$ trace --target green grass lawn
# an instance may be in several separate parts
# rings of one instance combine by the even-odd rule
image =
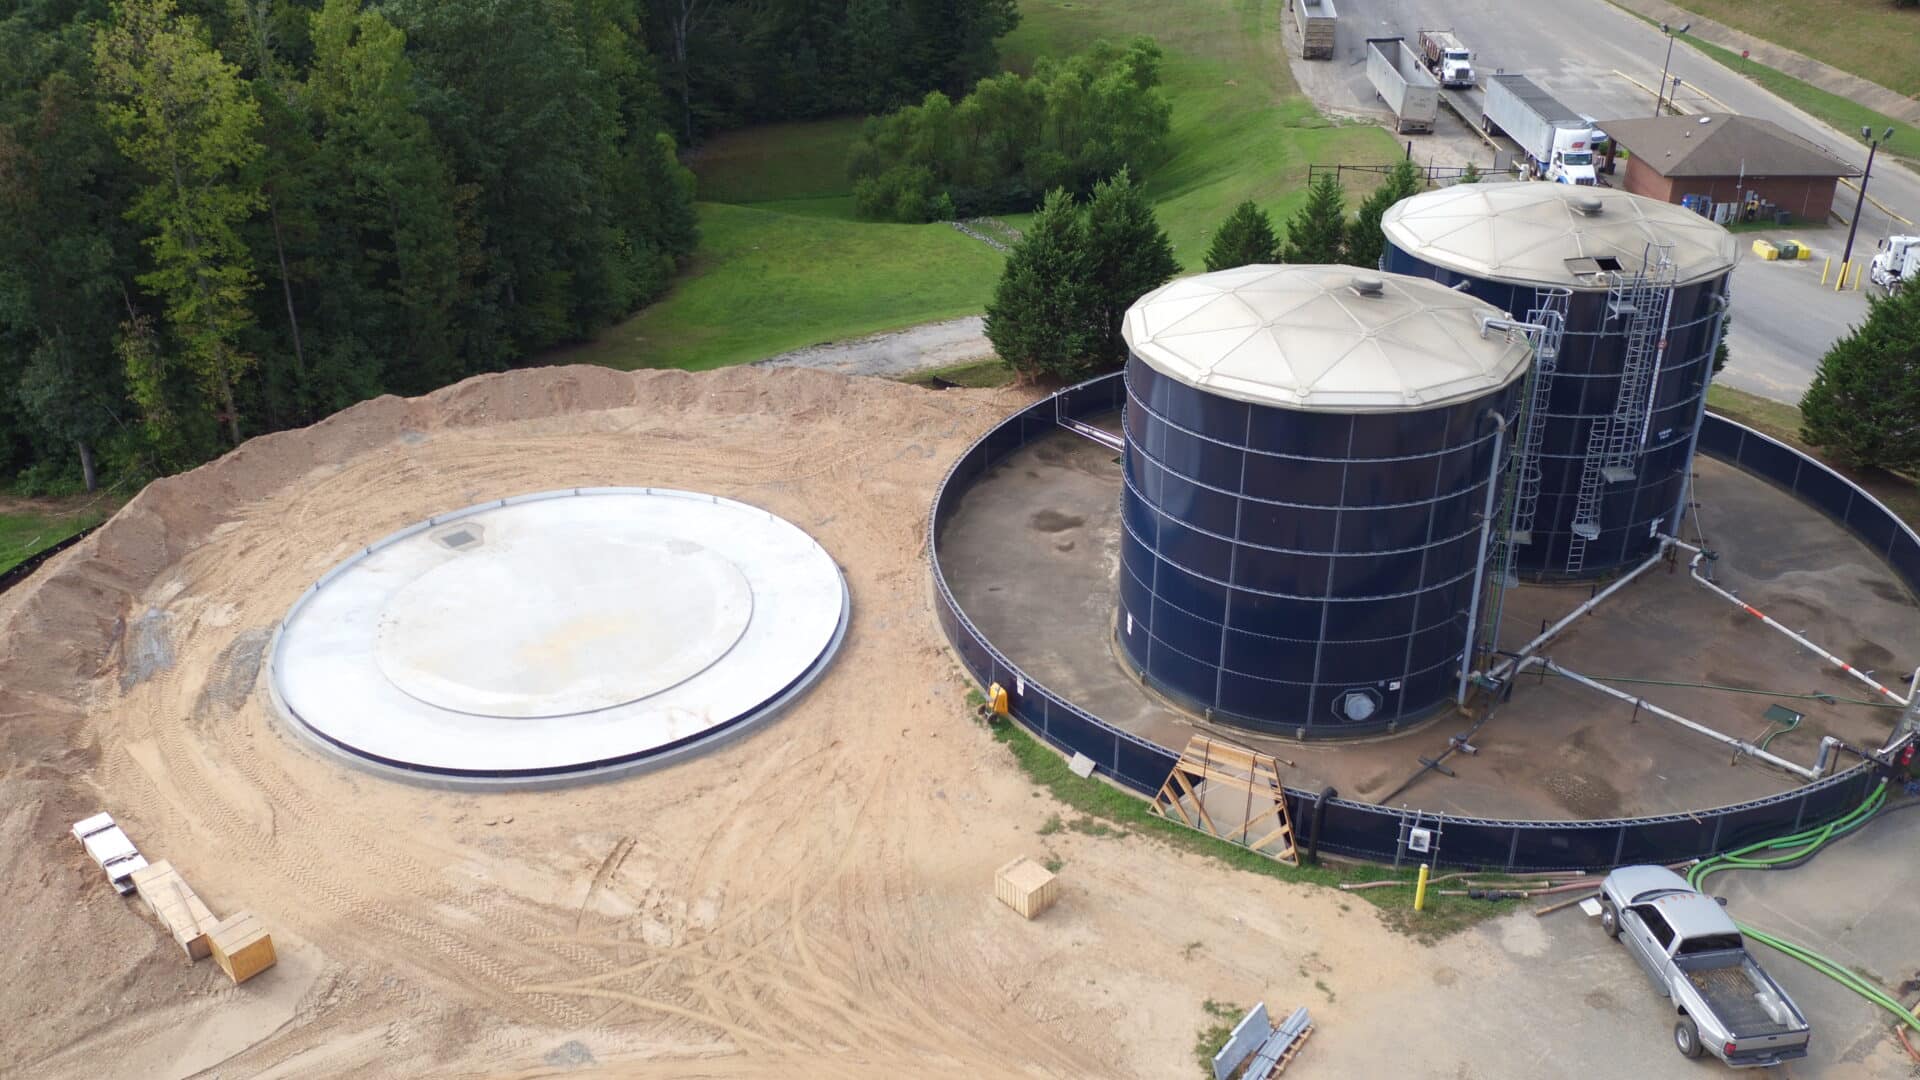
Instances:
[[[706,202],[699,206],[702,234],[700,254],[669,296],[589,343],[550,358],[557,362],[599,363],[619,368],[674,367],[699,370],[760,359],[792,348],[981,311],[1003,262],[1003,255],[944,224],[904,225],[866,223]]]
[[[97,523],[106,516],[104,511],[42,513],[26,511],[0,514],[0,574],[11,569],[35,554]]]
[[[1899,9],[1887,0],[1677,0],[1679,6],[1701,13],[1725,25],[1794,50],[1912,97],[1920,94],[1920,12],[1920,8]]]
[[[1212,232],[1238,202],[1252,197],[1273,215],[1278,227],[1304,201],[1308,164],[1341,162],[1390,162],[1399,154],[1398,143],[1381,128],[1362,124],[1338,124],[1318,114],[1293,83],[1283,51],[1278,0],[1103,0],[1095,5],[1077,0],[1025,0],[1021,24],[1002,44],[1009,67],[1026,71],[1037,56],[1070,54],[1099,38],[1121,40],[1140,33],[1154,37],[1165,51],[1163,86],[1173,106],[1170,158],[1146,170],[1146,188],[1185,268],[1199,270]]]
[[[843,119],[762,126],[717,137],[688,156],[698,179],[702,243],[693,265],[668,296],[592,342],[551,355],[550,361],[599,363],[621,368],[663,366],[702,369],[760,359],[783,350],[982,311],[1004,263],[1001,253],[942,224],[911,226],[856,221],[844,159],[861,120]],[[1027,70],[1038,55],[1069,55],[1097,39],[1152,34],[1166,51],[1164,87],[1175,108],[1169,158],[1147,169],[1147,189],[1185,267],[1199,269],[1210,233],[1238,201],[1254,197],[1281,222],[1302,202],[1309,163],[1393,160],[1397,143],[1379,127],[1336,124],[1318,115],[1293,85],[1281,47],[1276,0],[1114,0],[1097,4],[1027,0],[1020,28],[1001,46],[1010,68]],[[1008,223],[1022,228],[1028,215],[1008,215]]]
[[[1769,91],[1859,142],[1862,125],[1869,127],[1878,135],[1890,126],[1895,130],[1894,138],[1882,151],[1907,159],[1920,159],[1920,131],[1839,95],[1828,92],[1763,64],[1743,58],[1736,52],[1701,40],[1691,35],[1680,35],[1683,40],[1727,67],[1751,79]]]

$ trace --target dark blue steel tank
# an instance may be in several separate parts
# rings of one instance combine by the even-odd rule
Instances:
[[[1714,353],[1723,329],[1729,275],[1736,259],[1736,243],[1723,227],[1680,207],[1615,190],[1536,182],[1462,185],[1415,195],[1391,208],[1384,220],[1386,269],[1457,286],[1523,320],[1548,289],[1570,288],[1566,334],[1547,393],[1540,459],[1541,475],[1531,538],[1516,548],[1516,566],[1531,580],[1584,580],[1610,577],[1657,553],[1660,533],[1674,533],[1684,499]],[[1633,477],[1599,485],[1598,536],[1578,537],[1573,529],[1592,427],[1612,415],[1619,400],[1628,347],[1627,319],[1608,317],[1607,276],[1615,271],[1631,275],[1646,266],[1650,242],[1670,242],[1675,284],[1663,356],[1653,383],[1651,405],[1636,441],[1639,457]]]
[[[1495,308],[1427,281],[1340,267],[1255,266],[1183,279],[1145,296],[1128,311],[1123,505],[1116,638],[1146,684],[1212,720],[1296,738],[1357,735],[1395,729],[1452,700],[1485,566],[1483,526],[1490,483],[1497,492],[1510,456],[1501,423],[1515,417],[1531,348],[1522,337],[1479,329]]]

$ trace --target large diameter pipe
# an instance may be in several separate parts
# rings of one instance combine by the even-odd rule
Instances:
[[[1532,657],[1539,649],[1573,623],[1664,558],[1670,539],[1663,536],[1661,546],[1651,557],[1582,603],[1527,644],[1515,655],[1490,670],[1489,676],[1497,679],[1518,674],[1520,665]]]
[[[1456,705],[1464,705],[1470,683],[1472,663],[1475,655],[1478,629],[1477,623],[1484,589],[1484,581],[1500,475],[1505,434],[1509,422],[1498,410],[1488,413],[1496,423],[1493,450],[1493,461],[1489,470],[1487,491],[1484,503],[1473,591],[1471,596],[1467,625],[1467,639],[1461,657]]]
[[[1838,741],[1830,735],[1822,739],[1815,766],[1811,767],[1799,765],[1761,749],[1753,744],[1718,731],[1626,692],[1565,668],[1549,659],[1542,658],[1540,662],[1549,670],[1561,676],[1621,700],[1634,704],[1636,708],[1656,715],[1729,746],[1742,753],[1775,766],[1810,781],[1820,779]]]
[[[1910,702],[1841,658],[1738,598],[1700,573],[1700,565],[1708,553],[1695,548],[1696,553],[1689,565],[1690,575],[1703,586],[1786,636],[1806,650],[1839,667],[1841,671],[1868,686],[1893,703],[1906,706]]]

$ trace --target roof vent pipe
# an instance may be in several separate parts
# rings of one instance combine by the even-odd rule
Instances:
[[[1597,216],[1603,211],[1604,205],[1599,197],[1589,194],[1583,194],[1571,200],[1574,210],[1586,216]]]
[[[1364,297],[1379,297],[1384,295],[1384,280],[1378,277],[1367,275],[1354,276],[1350,283],[1352,291],[1357,295]]]

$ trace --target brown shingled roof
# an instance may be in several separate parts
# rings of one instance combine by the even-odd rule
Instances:
[[[1823,177],[1858,176],[1859,170],[1832,157],[1819,147],[1767,120],[1732,114],[1714,113],[1605,121],[1598,125],[1617,143],[1665,177],[1713,177],[1745,175],[1751,177]]]

